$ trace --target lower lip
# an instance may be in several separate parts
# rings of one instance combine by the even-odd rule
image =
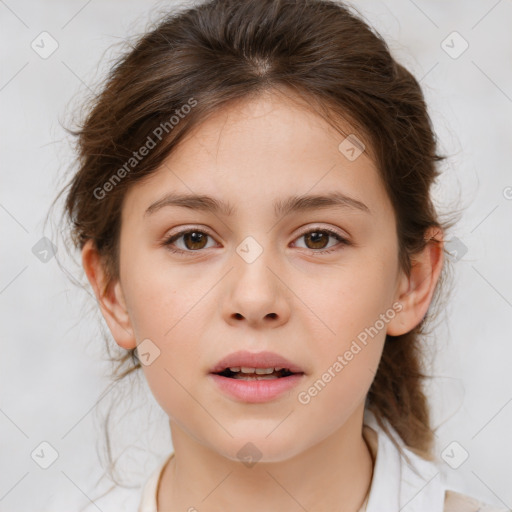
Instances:
[[[287,377],[265,380],[247,380],[230,378],[215,374],[209,374],[219,388],[226,394],[234,398],[244,402],[255,403],[260,403],[270,401],[296,386],[303,378],[305,374],[294,374]]]

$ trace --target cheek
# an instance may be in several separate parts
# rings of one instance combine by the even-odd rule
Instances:
[[[206,321],[205,309],[201,307],[201,299],[208,290],[208,284],[203,280],[194,279],[183,272],[160,265],[146,265],[142,264],[131,267],[137,271],[130,272],[130,267],[126,265],[126,281],[125,286],[130,318],[138,345],[142,342],[140,353],[141,366],[149,386],[156,400],[170,416],[171,411],[179,416],[181,410],[190,404],[190,397],[184,389],[190,389],[191,369],[203,370],[198,364],[202,355],[200,340],[204,331],[200,326]],[[148,359],[151,364],[144,364]],[[148,354],[146,359],[143,354]]]
[[[321,404],[317,413],[322,414],[322,407],[332,411],[340,411],[347,410],[367,392],[377,370],[386,337],[387,325],[397,313],[392,307],[392,283],[389,276],[393,275],[382,260],[370,262],[362,258],[356,263],[335,269],[328,279],[321,279],[321,286],[309,289],[306,303],[314,315],[308,313],[309,325],[307,329],[312,335],[309,342],[309,352],[315,355],[315,374],[310,381],[318,383],[305,393],[303,402]],[[300,293],[305,294],[307,290],[303,289]]]
[[[383,330],[381,336],[385,335],[386,329],[378,321],[384,313],[391,307],[393,300],[393,283],[391,278],[393,274],[388,267],[380,262],[372,263],[361,259],[356,263],[332,268],[328,275],[319,276],[318,280],[311,280],[295,290],[299,297],[305,297],[304,302],[311,313],[307,315],[320,340],[324,340],[328,347],[342,348],[366,329],[372,327],[378,322],[377,327],[379,331]]]
[[[187,368],[190,368],[191,362],[187,360],[183,360],[187,355],[186,351],[181,350],[179,346],[163,349],[158,356],[150,364],[146,365],[142,364],[142,368],[147,382],[155,399],[169,416],[180,416],[186,412],[187,406],[190,410],[190,396],[186,390],[190,389],[190,385]]]
[[[123,285],[127,292],[127,303],[134,330],[138,341],[147,338],[158,340],[159,345],[165,342],[188,316],[193,315],[193,306],[200,299],[202,284],[195,279],[189,280],[186,273],[159,260],[155,261],[141,255],[138,259],[135,253],[125,260],[125,284]]]
[[[310,418],[324,418],[326,430],[334,429],[339,422],[347,419],[358,405],[364,402],[377,370],[385,341],[385,331],[373,332],[362,330],[352,337],[349,332],[344,331],[330,342],[320,341],[316,347],[311,346],[310,352],[316,355],[315,359],[314,372],[308,379],[304,386],[298,390],[297,401],[303,409],[305,422]]]

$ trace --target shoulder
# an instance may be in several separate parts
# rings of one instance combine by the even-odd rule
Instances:
[[[406,445],[391,424],[385,418],[380,420],[386,424],[387,430],[383,429],[372,410],[365,408],[363,428],[363,435],[374,460],[374,471],[370,490],[369,503],[376,508],[369,507],[369,511],[378,511],[383,501],[395,499],[396,503],[396,510],[403,508],[414,499],[414,511],[424,510],[450,512],[512,512],[508,506],[503,507],[482,502],[475,497],[457,491],[448,483],[443,475],[438,478],[433,478],[441,472],[438,462],[426,460]]]
[[[484,503],[471,496],[452,490],[446,490],[445,495],[444,507],[443,512],[511,512],[510,509],[495,506]]]

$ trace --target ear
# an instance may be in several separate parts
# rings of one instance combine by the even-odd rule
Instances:
[[[444,246],[442,229],[438,227],[430,227],[426,233],[427,244],[424,249],[413,258],[411,271],[408,277],[401,271],[395,298],[402,306],[402,310],[388,323],[387,335],[395,336],[404,334],[415,328],[423,319],[427,313],[443,264],[443,250]]]
[[[127,309],[122,289],[119,280],[109,283],[107,289],[104,288],[107,284],[107,277],[103,263],[93,241],[90,238],[85,244],[82,250],[82,264],[88,279],[92,287],[104,318],[117,344],[123,348],[128,349],[136,348],[136,342]]]

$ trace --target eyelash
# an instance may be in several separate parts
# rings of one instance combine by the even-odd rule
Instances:
[[[331,248],[322,250],[308,249],[315,254],[324,254],[331,253],[340,249],[340,245],[348,246],[352,244],[350,241],[343,237],[333,230],[325,228],[313,228],[300,234],[297,238],[300,238],[310,233],[315,232],[325,233],[337,239],[339,243]],[[177,249],[171,245],[172,243],[188,233],[200,233],[212,238],[214,238],[208,233],[201,229],[187,229],[171,235],[164,240],[162,244],[164,246],[170,251],[174,253],[181,254],[199,252],[202,250],[185,250]]]

